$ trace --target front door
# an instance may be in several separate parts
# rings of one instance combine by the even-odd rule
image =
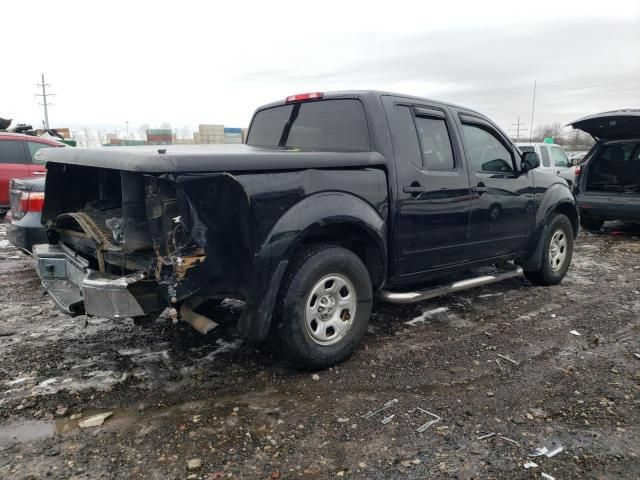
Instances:
[[[37,151],[43,148],[51,148],[55,146],[40,142],[30,141],[26,142],[30,160],[29,169],[30,176],[38,176],[46,174],[46,169],[44,163],[39,162],[34,158]]]
[[[470,196],[468,176],[462,158],[457,135],[448,110],[440,106],[422,103],[404,103],[385,96],[384,104],[391,128],[395,157],[397,190],[395,239],[394,243],[395,273],[400,277],[411,278],[431,270],[466,262]]]
[[[529,174],[519,174],[518,156],[515,149],[510,143],[493,125],[479,118],[461,115],[459,126],[461,130],[472,193],[470,221],[470,235],[472,260],[483,260],[516,253],[524,248],[533,226],[534,214],[534,194]]]

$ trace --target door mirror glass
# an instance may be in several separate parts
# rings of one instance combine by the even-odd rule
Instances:
[[[521,172],[524,173],[528,171],[540,167],[540,161],[537,153],[533,152],[522,152],[521,168]]]

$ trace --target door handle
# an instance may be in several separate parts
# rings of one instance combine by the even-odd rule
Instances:
[[[422,193],[427,191],[426,187],[420,186],[404,186],[403,188],[403,192],[406,193]]]
[[[479,193],[489,192],[488,191],[488,187],[484,186],[475,186],[471,188],[472,192]]]

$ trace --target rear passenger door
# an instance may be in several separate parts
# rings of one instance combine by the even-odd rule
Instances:
[[[9,206],[9,183],[12,178],[28,177],[29,173],[27,156],[24,147],[23,142],[13,139],[2,139],[0,136],[0,207],[4,208]]]
[[[462,114],[458,117],[472,192],[470,208],[470,236],[472,260],[484,260],[512,254],[523,250],[533,226],[534,198],[530,176],[519,174],[519,157],[515,148],[497,128],[483,118]]]
[[[383,97],[383,104],[389,120],[396,159],[395,165],[397,188],[394,248],[395,272],[398,276],[407,278],[418,276],[423,272],[466,262],[469,218],[469,180],[461,155],[458,136],[447,109],[436,104],[416,103],[392,97]]]

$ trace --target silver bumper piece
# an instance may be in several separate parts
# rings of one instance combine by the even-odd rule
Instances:
[[[60,309],[69,314],[76,315],[84,312],[90,315],[116,319],[141,316],[145,314],[141,306],[128,289],[129,285],[143,279],[143,274],[138,272],[122,277],[110,274],[97,272],[89,268],[89,262],[63,245],[38,244],[33,247],[33,256],[36,270],[42,281],[43,286]]]

